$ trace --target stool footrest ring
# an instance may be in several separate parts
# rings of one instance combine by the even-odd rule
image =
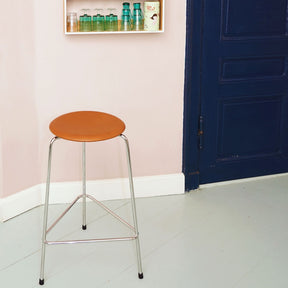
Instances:
[[[90,239],[72,240],[54,241],[45,241],[45,244],[50,245],[67,244],[87,243],[105,242],[120,241],[136,240],[135,239],[139,236],[129,236],[131,237],[126,237],[110,238],[106,238]]]
[[[92,196],[87,194],[86,197],[88,198],[97,204],[115,218],[130,229],[135,233],[137,233],[136,232],[135,228],[126,221],[102,203],[96,199]],[[73,206],[78,200],[83,198],[83,195],[80,195],[76,197],[76,198],[62,214],[55,220],[47,230],[46,232],[46,236],[56,225],[66,214]],[[86,230],[86,225],[81,228],[84,230]],[[134,237],[132,238],[134,239],[138,237],[138,235]],[[50,241],[45,241],[48,242]]]

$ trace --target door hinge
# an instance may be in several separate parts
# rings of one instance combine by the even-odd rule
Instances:
[[[199,116],[198,131],[198,144],[199,150],[202,150],[203,149],[203,145],[204,129],[204,119],[202,115]]]

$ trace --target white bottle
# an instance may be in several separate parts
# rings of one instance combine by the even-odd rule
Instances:
[[[144,30],[147,31],[158,31],[160,27],[160,2],[158,1],[145,1],[144,4]]]

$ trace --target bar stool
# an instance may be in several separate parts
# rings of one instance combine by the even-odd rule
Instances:
[[[50,130],[55,136],[51,139],[49,147],[48,166],[44,212],[42,242],[40,275],[39,284],[44,285],[44,269],[46,245],[87,243],[111,241],[135,240],[136,247],[138,270],[138,276],[141,280],[143,277],[138,228],[136,210],[132,172],[129,144],[127,137],[123,133],[125,129],[125,125],[123,121],[116,117],[107,113],[92,111],[78,111],[76,112],[68,113],[60,116],[52,121],[49,126]],[[131,198],[132,213],[134,226],[131,225],[99,201],[90,195],[86,193],[86,142],[94,142],[107,140],[115,137],[121,137],[124,141],[126,145],[126,150],[128,166],[129,182]],[[47,230],[48,216],[49,197],[51,169],[52,147],[54,142],[59,139],[62,139],[71,141],[82,142],[83,182],[82,194],[77,197],[72,203],[51,226]],[[133,235],[128,237],[110,238],[87,239],[59,241],[47,241],[47,235],[52,229],[72,207],[79,199],[82,199],[82,229],[87,230],[86,217],[86,202],[87,198],[93,201],[133,231]]]

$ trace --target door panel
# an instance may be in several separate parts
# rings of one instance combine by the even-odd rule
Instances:
[[[222,63],[221,81],[230,81],[234,80],[235,81],[240,80],[261,79],[275,77],[282,77],[285,73],[285,57],[273,57],[269,58],[250,58],[222,59]]]
[[[224,0],[223,3],[223,27],[225,32],[224,35],[231,37],[253,37],[276,36],[286,35],[286,17],[287,5],[286,0],[241,0],[243,1],[235,0]]]
[[[194,100],[199,106],[201,118],[201,130],[199,134],[202,149],[194,157],[198,162],[199,180],[200,184],[284,172],[288,172],[288,89],[287,66],[288,61],[287,18],[287,0],[194,0],[201,3],[202,18],[199,22],[201,29],[200,45],[201,49],[199,71],[200,75],[199,86],[200,101]],[[184,173],[188,177],[196,172]],[[197,98],[186,93],[186,97]],[[189,77],[193,84],[193,74]],[[186,144],[183,149],[190,149]]]
[[[281,116],[282,97],[275,97],[262,97],[256,98],[248,97],[244,97],[237,99],[221,101],[219,103],[220,110],[219,113],[218,131],[219,129],[218,141],[218,145],[217,161],[221,160],[236,161],[241,158],[256,157],[268,155],[278,154],[280,150],[282,114]],[[258,113],[255,115],[255,110]]]

